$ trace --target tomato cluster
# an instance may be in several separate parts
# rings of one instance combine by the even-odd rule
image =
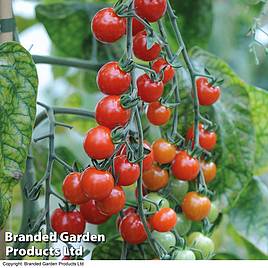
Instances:
[[[207,237],[199,233],[192,233],[187,242],[188,247],[194,247],[195,251],[179,248],[174,233],[184,237],[190,232],[192,221],[201,221],[208,217],[210,222],[214,222],[218,215],[215,208],[215,204],[201,190],[193,191],[194,185],[198,183],[198,178],[203,177],[206,183],[213,181],[216,175],[216,163],[208,161],[200,154],[196,154],[196,136],[194,125],[189,128],[183,143],[170,139],[167,134],[149,144],[146,140],[137,141],[135,134],[130,133],[134,110],[124,102],[125,96],[131,97],[134,93],[141,112],[145,113],[149,124],[157,126],[169,125],[171,114],[171,108],[167,107],[163,101],[164,87],[173,81],[176,74],[175,67],[163,55],[161,45],[156,41],[148,46],[149,31],[145,30],[145,23],[152,23],[157,21],[165,14],[167,7],[166,0],[151,1],[147,0],[134,0],[134,9],[137,17],[132,19],[133,53],[137,59],[150,63],[145,73],[134,79],[132,69],[121,62],[114,61],[107,63],[98,71],[97,84],[101,92],[105,95],[96,105],[96,118],[97,126],[89,130],[84,139],[84,150],[91,160],[91,164],[81,172],[71,172],[65,179],[63,183],[63,193],[65,198],[69,203],[80,206],[80,211],[72,210],[57,209],[52,216],[51,220],[53,229],[58,232],[67,231],[71,233],[82,233],[85,228],[85,222],[92,224],[103,224],[113,216],[119,214],[116,223],[119,232],[123,240],[130,244],[139,244],[145,242],[151,232],[153,239],[167,252],[171,254],[173,259],[191,259],[200,258],[200,252],[206,257],[210,257],[214,250],[213,242]],[[105,8],[96,13],[92,21],[92,31],[97,40],[104,43],[113,43],[126,34],[126,18],[118,13],[116,8]],[[213,105],[219,98],[221,89],[208,82],[207,78],[201,77],[196,80],[197,93],[200,105]],[[198,126],[199,138],[197,143],[205,152],[211,152],[216,146],[217,136],[214,130],[201,122]],[[136,190],[136,204],[130,207],[126,205],[127,196],[123,190],[127,185]],[[114,140],[114,134],[119,130],[124,134],[120,142]],[[143,147],[143,158],[136,159],[137,147]],[[143,188],[143,193],[136,186],[138,181]],[[209,245],[204,250],[204,244]],[[75,224],[76,228],[70,228]]]

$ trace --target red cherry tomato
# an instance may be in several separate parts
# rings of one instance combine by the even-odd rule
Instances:
[[[163,70],[163,78],[162,80],[164,84],[166,84],[173,79],[174,75],[175,75],[175,71],[171,65],[167,63],[167,62],[164,58],[160,58],[154,62],[152,66],[152,69],[156,71],[158,74]]]
[[[150,123],[157,126],[165,125],[169,120],[171,115],[171,110],[168,108],[162,105],[161,104],[161,103],[157,101],[158,102],[153,102],[149,104],[147,112],[147,117]]]
[[[115,186],[112,190],[109,196],[104,199],[101,200],[96,203],[98,209],[104,214],[110,216],[119,212],[124,208],[126,200],[126,198],[125,194],[123,190],[120,186]]]
[[[193,221],[200,221],[207,217],[210,211],[211,205],[211,203],[209,199],[205,196],[200,195],[196,192],[190,192],[186,194],[182,203],[181,206],[183,212],[187,218]]]
[[[107,96],[100,100],[96,108],[96,120],[99,124],[111,129],[112,129],[119,126],[125,126],[127,122],[128,122],[130,118],[131,112],[129,109],[124,109],[121,104],[120,101],[120,96],[116,96],[112,95],[111,96]]]
[[[126,216],[122,219],[120,224],[119,226],[119,230],[122,237],[127,243],[132,244],[140,244],[144,242],[147,238],[147,235],[145,229],[141,220],[138,214],[134,213],[133,213]]]
[[[111,130],[103,126],[97,126],[89,131],[86,136],[84,140],[84,144],[83,144],[85,152],[89,155],[88,156],[94,159],[100,160],[108,158],[113,155],[115,147],[111,138]]]
[[[82,187],[83,191],[88,198],[91,199],[97,200],[101,200],[109,196],[114,186],[114,180],[112,176],[109,172],[105,171],[99,170],[93,167],[88,167],[90,168],[85,169],[83,173],[82,174]]]
[[[161,164],[165,164],[169,163],[173,161],[176,155],[176,146],[173,145],[164,139],[160,138],[154,142],[152,146],[153,150],[154,156],[155,161]]]
[[[97,208],[95,200],[91,200],[86,203],[80,205],[80,211],[85,220],[89,223],[98,225],[103,223],[107,221],[110,217],[101,213],[99,209]]]
[[[127,158],[126,155],[119,155],[121,156],[117,156],[114,160],[114,164],[115,174],[118,180],[118,185],[121,186],[127,186],[132,184],[136,182],[138,179],[140,175],[140,168],[138,164],[136,163],[130,163]]]
[[[69,234],[73,234],[77,235],[79,234],[83,234],[83,233],[85,229],[85,221],[80,212],[78,211],[72,211],[66,212],[60,208],[58,208],[52,213],[51,218],[51,225],[54,230],[55,231],[59,234],[66,232]]]
[[[143,18],[149,21],[150,22],[155,22],[159,20],[165,13],[167,8],[167,4],[166,0],[135,0],[134,3],[135,10],[138,15]]]
[[[154,81],[146,74],[142,75],[137,79],[138,96],[145,102],[147,102],[149,103],[157,101],[162,95],[164,90],[164,86],[162,81],[156,82]]]
[[[217,168],[215,163],[213,162],[209,162],[201,161],[201,166],[206,183],[208,183],[214,180],[216,176]]]
[[[152,61],[156,59],[159,55],[161,51],[161,47],[158,43],[154,43],[152,47],[149,49],[147,49],[147,35],[146,31],[141,31],[134,36],[133,41],[133,51],[136,57],[144,61]]]
[[[125,218],[123,217],[131,214],[136,213],[136,209],[132,207],[130,207],[126,209],[123,211],[123,216],[121,219],[120,215],[118,216],[116,221],[116,225],[119,229],[119,226],[122,220],[122,218]]]
[[[92,31],[96,39],[101,42],[106,43],[112,43],[120,39],[126,32],[126,22],[125,18],[120,17],[114,12],[113,8],[104,8],[96,13],[92,21]]]
[[[145,26],[138,20],[134,18],[133,17],[132,24],[132,32],[133,36],[134,36],[141,31],[143,31],[145,28]]]
[[[148,190],[153,191],[157,191],[163,188],[168,184],[169,176],[167,171],[157,166],[153,166],[151,169],[144,172],[143,175],[142,180],[143,178],[143,184]]]
[[[172,171],[174,175],[177,179],[188,181],[194,180],[197,176],[199,172],[200,166],[198,160],[192,157],[185,151],[179,151],[176,156],[172,164]]]
[[[151,224],[153,229],[159,232],[168,232],[173,228],[175,227],[177,221],[177,217],[175,212],[173,209],[169,208],[163,208],[161,209],[153,215],[150,221]]]
[[[97,77],[97,83],[99,88],[104,94],[111,95],[121,95],[126,92],[129,88],[131,83],[131,76],[130,74],[123,71],[120,67],[118,62],[109,62],[104,65],[99,71]]]
[[[213,150],[216,144],[217,140],[217,136],[215,132],[213,131],[211,131],[205,130],[203,125],[201,124],[199,124],[199,142],[201,147],[206,150],[209,151]],[[194,127],[191,127],[187,132],[186,138],[188,139],[186,140],[193,140],[194,138]]]
[[[63,184],[62,189],[65,199],[69,201],[70,203],[79,205],[88,201],[88,199],[84,194],[82,190],[81,183],[81,174],[78,172],[72,172],[65,177]]]
[[[220,98],[221,92],[220,88],[216,86],[217,87],[215,87],[209,83],[207,78],[201,77],[196,80],[197,91],[199,100],[199,104],[205,106],[209,106],[213,104]]]

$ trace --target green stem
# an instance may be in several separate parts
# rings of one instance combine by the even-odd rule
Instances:
[[[94,112],[90,112],[86,110],[74,108],[55,107],[52,107],[54,114],[61,114],[76,115],[84,117],[88,117],[93,119],[95,118],[95,114]],[[34,128],[35,128],[44,121],[47,117],[47,113],[45,110],[43,111],[37,115],[35,122]]]
[[[38,201],[33,201],[26,198],[24,194],[24,187],[27,185],[32,185],[36,182],[35,175],[35,171],[34,166],[33,159],[31,155],[31,149],[27,158],[26,165],[26,172],[21,182],[22,199],[23,206],[22,211],[23,211],[20,229],[18,233],[21,234],[28,234],[30,231],[29,224],[29,220],[35,219],[38,215],[40,211],[38,203]],[[14,248],[19,249],[24,248],[24,249],[28,248],[29,244],[28,242],[14,242],[13,247]],[[9,257],[10,260],[21,260],[23,256],[11,254]]]
[[[151,233],[147,224],[146,216],[145,215],[143,205],[143,198],[142,179],[142,172],[141,172],[140,176],[137,182],[138,196],[138,208],[139,214],[148,238],[148,241],[151,247],[157,255],[157,256],[161,256],[161,255],[158,249],[155,244]],[[138,108],[136,106],[135,113],[135,117],[137,125],[139,136],[139,145],[140,143],[139,150],[139,156],[143,156],[144,152],[143,151],[143,138],[144,140],[141,120]],[[143,169],[143,161],[139,161],[140,170],[142,171]]]
[[[167,54],[167,57],[169,61],[172,61],[174,57],[172,53],[172,51],[169,45],[168,46],[167,34],[163,23],[162,20],[159,20],[158,23],[159,30],[162,37],[164,41],[164,48]],[[179,109],[177,104],[174,109],[172,123],[171,137],[172,137],[176,134],[178,127],[178,125]],[[173,80],[173,85],[175,86],[171,89],[174,91],[175,102],[180,104],[179,86],[178,78],[179,74],[177,69],[176,71],[176,74]]]
[[[200,147],[199,146],[199,127],[198,129],[199,123],[199,113],[200,115],[199,107],[199,103],[197,91],[195,77],[196,79],[196,73],[194,70],[194,68],[189,56],[185,45],[178,26],[177,22],[177,18],[171,6],[170,1],[167,1],[167,11],[170,18],[171,24],[175,33],[175,38],[176,36],[177,41],[182,48],[182,55],[186,64],[187,68],[189,72],[192,84],[193,89],[193,93],[194,99],[193,97],[194,113],[194,148]]]
[[[45,64],[58,65],[62,66],[73,67],[90,70],[99,70],[102,66],[103,65],[102,63],[98,63],[95,61],[82,60],[70,58],[65,58],[46,56],[36,55],[32,55],[33,59],[36,64]]]

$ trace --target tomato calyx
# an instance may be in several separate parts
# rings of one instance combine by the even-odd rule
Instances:
[[[65,212],[71,212],[75,210],[76,209],[76,205],[74,204],[70,204],[67,202],[63,205],[59,203],[60,204],[58,204],[61,210]]]

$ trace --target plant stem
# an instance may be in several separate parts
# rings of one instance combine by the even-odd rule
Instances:
[[[194,144],[194,148],[200,147],[199,146],[199,127],[198,129],[199,123],[199,113],[200,115],[199,106],[199,102],[197,92],[195,77],[196,79],[196,73],[194,70],[194,68],[189,56],[185,45],[180,32],[177,22],[177,18],[171,6],[170,1],[167,1],[167,10],[173,29],[174,30],[177,41],[182,49],[182,55],[186,64],[187,68],[189,72],[192,84],[193,95],[194,115],[194,138],[193,142]]]
[[[159,20],[158,23],[159,30],[162,37],[164,41],[164,48],[167,54],[167,57],[169,61],[172,61],[174,57],[172,53],[172,51],[169,45],[168,46],[167,34],[162,20]],[[178,127],[178,122],[179,112],[178,105],[176,105],[174,109],[172,124],[172,126],[171,137],[172,137],[176,134]],[[173,80],[173,85],[175,86],[171,89],[174,91],[175,102],[177,103],[180,103],[179,87],[178,79],[179,73],[178,75],[178,70],[176,70],[176,74]]]
[[[93,119],[95,118],[95,114],[94,112],[90,112],[86,110],[75,108],[56,107],[52,107],[54,114],[61,114],[76,115],[84,117],[88,117]],[[47,117],[47,113],[45,110],[43,111],[37,115],[35,122],[34,128],[35,128],[44,121]]]
[[[158,248],[155,245],[150,231],[148,227],[146,217],[144,213],[143,204],[142,178],[143,162],[143,158],[144,154],[143,150],[143,138],[144,140],[142,125],[138,107],[137,105],[132,109],[132,113],[134,113],[134,118],[136,122],[138,130],[139,144],[139,158],[141,159],[139,162],[140,170],[141,170],[139,178],[137,182],[138,196],[138,211],[145,230],[147,234],[149,244],[156,254],[159,256]],[[133,57],[133,47],[132,24],[132,17],[128,17],[127,20],[127,39],[126,43],[127,49],[127,58],[128,56],[127,62],[132,61]],[[137,92],[135,84],[136,83],[135,78],[135,70],[133,69],[131,73],[132,78],[131,83],[132,91],[132,95],[137,94]],[[129,10],[131,10],[133,6],[133,1],[129,6]]]
[[[23,190],[26,185],[32,185],[36,182],[35,175],[35,171],[34,166],[33,159],[31,155],[31,149],[29,152],[29,156],[27,157],[26,166],[26,171],[23,178],[21,182],[21,186],[23,207],[22,211],[23,211],[20,229],[18,233],[21,234],[27,234],[30,232],[29,227],[29,220],[35,219],[38,215],[40,212],[38,201],[33,201],[26,198]],[[21,243],[23,242],[14,242],[13,247],[14,248],[18,249],[23,248],[28,248],[29,244],[29,242]],[[13,260],[21,260],[23,256],[11,254],[8,258],[8,259]]]
[[[94,61],[83,60],[72,58],[65,58],[46,56],[36,55],[32,55],[33,59],[36,64],[47,64],[65,66],[70,67],[74,67],[82,69],[93,70],[98,70],[102,67],[103,63],[99,63],[93,60]]]

